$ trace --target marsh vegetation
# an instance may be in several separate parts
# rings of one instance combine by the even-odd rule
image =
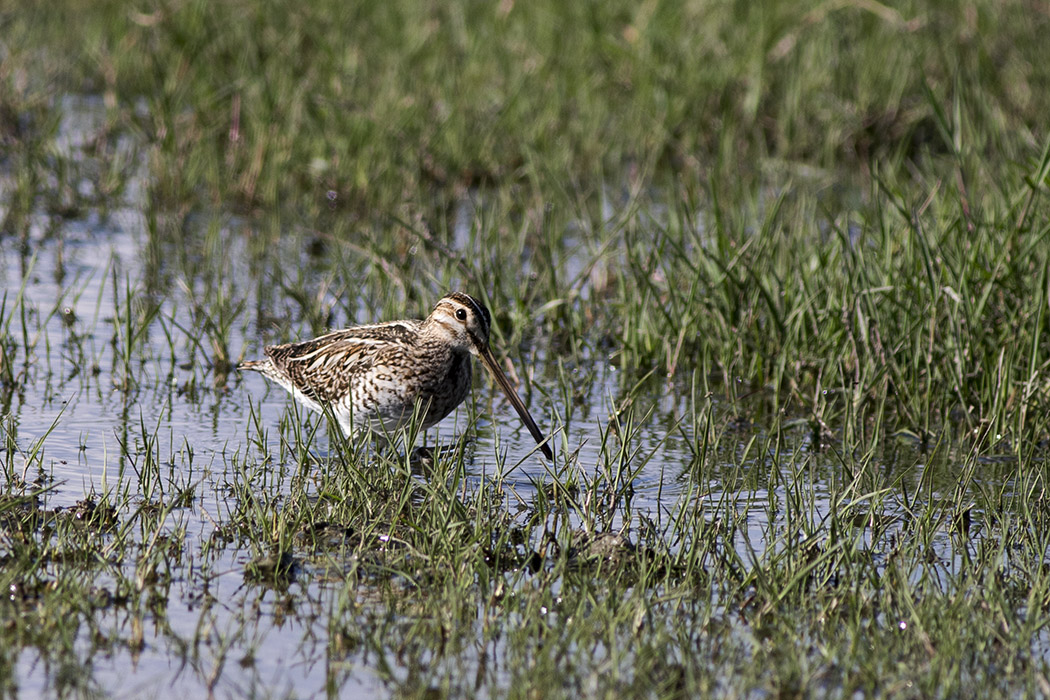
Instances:
[[[965,696],[1050,694],[1050,469],[1050,305],[1050,61],[1045,60],[1050,11],[1042,2],[808,2],[388,3],[203,1],[0,3],[0,691],[6,696],[424,697]],[[477,295],[493,312],[492,344],[542,428],[557,433],[555,464],[544,463],[501,394],[482,379],[452,419],[392,450],[343,438],[259,379],[232,370],[263,347],[355,323],[424,315],[451,288]]]

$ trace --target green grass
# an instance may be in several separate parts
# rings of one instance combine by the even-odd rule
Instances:
[[[8,7],[1,15],[11,37],[2,99],[7,122],[45,121],[55,82],[104,96],[114,124],[141,135],[153,174],[148,184],[151,200],[169,209],[211,202],[270,211],[291,206],[296,217],[322,218],[333,204],[340,213],[391,215],[404,204],[419,212],[475,186],[518,185],[517,204],[545,205],[558,188],[582,198],[631,171],[670,170],[706,181],[713,175],[749,186],[768,170],[827,169],[829,179],[887,162],[895,169],[927,153],[957,157],[971,165],[984,160],[994,176],[1016,166],[1041,144],[1048,76],[1039,41],[1050,19],[1023,3],[907,3],[895,9],[863,3],[783,5],[776,3],[572,3],[465,3],[431,6],[408,2],[349,8],[342,3],[165,2],[133,9],[124,4],[69,2],[46,8]],[[958,118],[945,133],[941,111]]]
[[[167,688],[171,676],[148,676],[159,658],[185,693],[242,696],[336,695],[361,683],[390,696],[626,697],[1050,694],[1047,473],[1050,270],[1050,71],[1043,50],[1050,16],[1025,3],[466,3],[202,2],[0,3],[0,241],[5,289],[0,305],[0,693],[81,696],[119,694],[118,677]],[[556,465],[510,458],[508,430],[483,419],[506,409],[482,383],[463,410],[472,427],[420,467],[402,452],[342,440],[290,408],[275,420],[258,383],[230,371],[269,343],[310,336],[333,326],[423,314],[443,292],[459,288],[481,297],[494,313],[494,347],[510,360],[540,424],[558,430]],[[273,682],[274,658],[286,659],[295,645],[295,666]]]

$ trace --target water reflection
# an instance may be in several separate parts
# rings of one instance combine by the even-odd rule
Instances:
[[[297,473],[293,425],[317,426],[316,419],[300,416],[285,392],[228,372],[244,347],[319,334],[328,325],[380,318],[384,303],[353,294],[352,280],[376,269],[366,254],[323,264],[343,248],[325,243],[320,257],[300,234],[282,237],[279,250],[260,256],[245,220],[156,216],[147,206],[89,213],[57,224],[41,216],[23,244],[0,238],[0,276],[7,291],[1,336],[0,433],[9,478],[40,482],[40,511],[58,512],[132,482],[143,491],[128,494],[139,518],[157,518],[135,561],[80,561],[80,569],[51,568],[55,578],[83,577],[99,592],[99,608],[86,613],[75,656],[56,669],[54,649],[30,639],[3,671],[27,692],[158,692],[164,695],[322,693],[369,696],[380,686],[416,690],[435,674],[459,679],[466,693],[507,678],[495,662],[514,641],[444,640],[440,625],[410,609],[384,609],[370,585],[352,583],[357,564],[340,550],[305,560],[283,588],[245,580],[244,571],[261,545],[226,528],[243,504],[228,496],[245,478],[276,499],[317,483]],[[714,564],[746,573],[792,557],[821,557],[831,531],[842,532],[882,570],[896,542],[909,536],[923,503],[956,503],[961,482],[972,507],[947,513],[929,545],[930,558],[948,574],[974,550],[969,539],[991,527],[988,516],[1012,496],[1013,461],[973,457],[952,447],[888,439],[868,453],[852,448],[801,416],[783,415],[774,392],[710,375],[700,367],[667,377],[631,375],[597,348],[582,348],[571,367],[537,347],[526,358],[533,377],[530,409],[543,425],[563,425],[558,454],[569,456],[553,468],[533,454],[535,445],[499,392],[481,380],[472,399],[426,437],[430,444],[457,445],[466,440],[468,495],[497,482],[506,490],[506,508],[522,527],[554,481],[573,480],[576,507],[566,527],[581,527],[583,511],[633,543],[661,537],[678,518],[712,534]],[[65,147],[76,149],[86,141],[75,131],[99,128],[96,119],[64,121]],[[509,598],[535,584],[525,573],[511,577],[502,594]],[[333,455],[321,425],[312,464]],[[454,244],[461,250],[471,245],[463,226],[455,225]],[[551,605],[536,616],[556,619],[560,599],[554,590]],[[96,541],[100,553],[117,537],[107,532]],[[454,653],[435,654],[448,643],[464,646]],[[55,591],[42,589],[33,594],[50,601]],[[543,392],[566,386],[566,397]]]

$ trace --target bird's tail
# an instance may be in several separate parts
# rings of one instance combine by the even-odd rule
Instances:
[[[245,361],[240,363],[235,367],[239,371],[244,371],[246,370],[263,372],[269,363],[269,360],[255,360],[251,361]]]

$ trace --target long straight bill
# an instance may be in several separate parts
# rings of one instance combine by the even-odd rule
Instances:
[[[487,347],[479,344],[478,353],[484,364],[499,385],[548,460],[554,462],[553,452],[549,444],[549,438],[544,437],[540,430],[504,373],[499,367]]]

